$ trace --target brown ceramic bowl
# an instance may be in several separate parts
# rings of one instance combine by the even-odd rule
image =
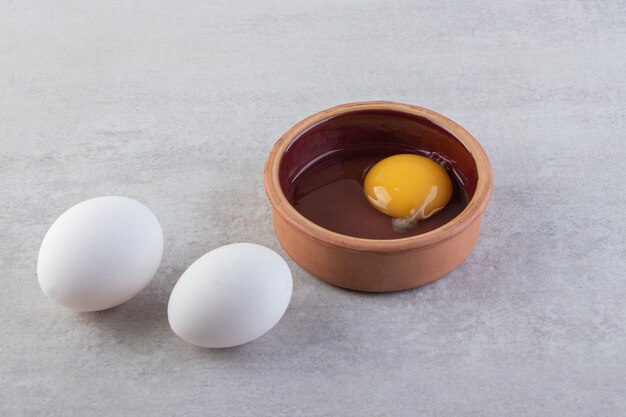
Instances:
[[[396,291],[418,287],[439,279],[461,264],[470,253],[478,238],[482,214],[489,200],[493,183],[491,166],[484,150],[472,135],[454,121],[427,109],[411,105],[381,101],[345,104],[322,111],[306,118],[287,131],[274,146],[267,160],[264,179],[266,192],[273,208],[274,226],[279,240],[286,251],[299,266],[324,281],[348,289],[375,292]],[[295,177],[315,159],[334,150],[364,147],[383,140],[398,147],[398,154],[409,146],[437,153],[446,159],[458,175],[469,198],[469,203],[460,214],[447,223],[427,233],[398,239],[367,239],[343,235],[321,227],[304,217],[291,205],[286,196]]]

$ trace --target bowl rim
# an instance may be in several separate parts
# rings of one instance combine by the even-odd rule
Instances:
[[[277,213],[290,225],[311,238],[325,244],[355,251],[380,252],[400,252],[413,249],[431,247],[460,233],[482,214],[488,203],[493,185],[493,175],[491,165],[486,153],[477,140],[464,128],[452,120],[436,112],[419,106],[388,101],[362,101],[343,104],[326,109],[309,116],[294,125],[278,139],[270,152],[265,166],[264,177],[265,191],[276,214]],[[413,236],[395,239],[368,239],[344,235],[319,226],[299,213],[289,202],[282,190],[279,180],[280,161],[285,151],[294,140],[307,130],[329,119],[343,114],[368,110],[391,111],[422,117],[434,123],[445,130],[466,146],[476,164],[478,179],[475,193],[463,211],[447,223],[429,232]]]

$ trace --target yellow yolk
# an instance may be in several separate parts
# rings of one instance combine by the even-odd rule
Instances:
[[[448,203],[452,195],[452,182],[446,170],[436,162],[426,157],[412,154],[399,154],[384,159],[375,164],[366,175],[364,183],[365,194],[369,202],[379,211],[394,218],[407,218],[413,220],[420,220],[428,218],[443,209]]]

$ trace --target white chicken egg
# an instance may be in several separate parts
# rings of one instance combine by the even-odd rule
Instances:
[[[68,209],[51,226],[44,238],[38,255],[37,274],[41,288],[48,297],[62,306],[78,311],[95,311],[111,308],[129,300],[142,290],[151,280],[160,265],[163,249],[163,236],[160,224],[155,216],[146,206],[132,199],[118,196],[105,196],[84,201]]]
[[[259,338],[275,326],[286,311],[292,295],[292,276],[287,264],[280,255],[270,249],[260,245],[248,243],[235,243],[212,250],[194,262],[183,274],[172,291],[168,306],[168,317],[171,328],[181,338],[191,344],[204,347],[221,348],[244,344]]]

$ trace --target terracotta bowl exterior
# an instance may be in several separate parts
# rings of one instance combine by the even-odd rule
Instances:
[[[377,292],[397,291],[418,287],[432,282],[444,276],[462,263],[470,253],[478,238],[482,215],[490,198],[493,182],[492,169],[485,151],[472,135],[455,122],[435,112],[418,106],[382,101],[374,101],[344,104],[322,111],[306,118],[287,131],[275,144],[267,160],[264,177],[265,189],[273,209],[274,226],[278,239],[291,258],[304,269],[324,281],[337,286],[354,290]],[[352,114],[368,112],[387,113],[421,119],[442,129],[451,138],[461,143],[474,164],[470,176],[474,177],[470,186],[473,192],[466,208],[454,219],[438,228],[420,235],[397,239],[365,239],[339,234],[321,227],[301,215],[289,202],[284,193],[285,174],[281,172],[281,161],[290,145],[309,130],[334,118]],[[422,140],[428,140],[427,136],[416,134]],[[311,160],[318,156],[312,153]]]

